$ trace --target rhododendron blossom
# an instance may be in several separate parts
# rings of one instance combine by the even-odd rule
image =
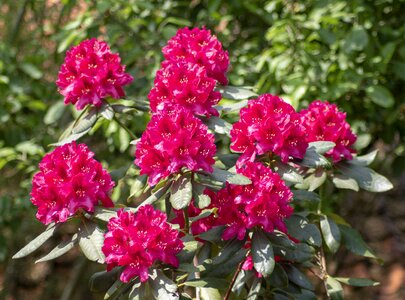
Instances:
[[[216,149],[214,142],[214,135],[208,132],[208,128],[197,118],[190,112],[181,107],[170,106],[153,115],[137,146],[135,164],[139,166],[141,170],[141,174],[147,174],[149,177],[148,181],[150,185],[155,185],[161,179],[178,172],[184,167],[192,171],[203,170],[209,172],[213,171],[212,166]]]
[[[102,168],[101,164],[93,158],[94,154],[88,148],[85,144],[77,144],[74,142],[58,147],[44,157],[39,165],[40,171],[33,176],[31,198],[32,203],[38,207],[37,217],[42,223],[47,224],[54,222],[65,222],[67,218],[73,215],[80,209],[89,212],[94,212],[94,207],[99,204],[99,199],[104,207],[112,207],[113,204],[109,196],[114,184],[108,172]]]
[[[222,45],[218,40],[215,35],[211,35],[211,31],[204,28],[200,29],[196,28],[191,29],[187,28],[183,28],[178,30],[175,36],[170,39],[162,51],[166,60],[162,64],[163,67],[173,61],[184,61],[196,63],[204,67],[207,71],[208,76],[218,81],[225,86],[228,82],[226,75],[229,65],[229,57],[227,51],[223,50]]]
[[[182,241],[178,238],[178,231],[174,230],[168,222],[166,215],[160,211],[155,209],[150,205],[146,205],[139,208],[136,213],[130,212],[126,212],[122,210],[118,211],[117,216],[110,219],[107,225],[108,231],[105,235],[104,243],[102,250],[106,257],[107,269],[108,271],[117,266],[124,267],[120,277],[121,282],[128,282],[138,275],[142,283],[148,280],[148,270],[157,260],[167,264],[177,267],[179,263],[176,255],[183,249],[184,245]]]
[[[79,111],[87,105],[92,104],[98,108],[103,104],[102,100],[108,96],[118,99],[125,95],[122,86],[129,84],[133,80],[132,76],[125,72],[125,66],[121,65],[119,55],[112,53],[107,43],[94,38],[89,40],[84,41],[77,46],[71,48],[66,55],[65,60],[60,69],[56,83],[61,94],[65,97],[64,102],[66,104],[73,103]]]
[[[158,71],[154,82],[155,86],[150,92],[148,96],[150,100],[150,105],[152,112],[163,109],[166,104],[177,104],[196,114],[209,116],[212,115],[218,115],[218,111],[212,106],[217,104],[221,98],[221,93],[214,91],[216,81],[207,76],[205,68],[191,62],[169,62],[166,66]]]
[[[300,123],[300,116],[291,105],[285,102],[279,97],[269,94],[263,94],[256,99],[249,101],[248,107],[241,109],[240,114],[240,120],[234,124],[231,133],[231,149],[237,152],[243,153],[239,160],[240,164],[248,160],[253,161],[257,155],[261,155],[267,153],[272,153],[280,156],[283,162],[287,162],[290,156],[301,159],[304,157],[308,144],[305,139],[304,127]]]
[[[302,115],[301,120],[306,129],[308,142],[319,141],[330,141],[335,143],[337,145],[332,149],[330,150],[324,155],[332,157],[333,161],[337,162],[343,159],[352,160],[352,153],[356,152],[352,147],[357,138],[353,133],[349,125],[346,121],[346,113],[339,111],[337,106],[326,101],[324,102],[317,100],[309,105],[308,109],[303,110],[299,113]]]
[[[282,231],[286,231],[286,227],[283,220],[291,215],[293,210],[289,203],[292,198],[292,193],[278,174],[272,172],[271,169],[259,163],[255,163],[247,162],[244,168],[238,171],[250,179],[253,183],[249,185],[235,185],[227,184],[225,188],[217,192],[206,190],[211,199],[210,207],[218,207],[216,225],[225,225],[226,229],[223,234],[223,239],[228,240],[236,236],[240,240],[244,239],[247,229],[251,229],[257,226],[267,232],[272,232],[276,228]]]

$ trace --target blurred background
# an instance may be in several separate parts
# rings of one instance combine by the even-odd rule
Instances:
[[[76,115],[72,107],[65,107],[55,85],[59,67],[63,61],[66,50],[87,38],[98,37],[107,41],[115,52],[119,52],[123,62],[135,80],[126,90],[128,97],[145,99],[162,58],[161,49],[178,28],[186,26],[205,26],[213,31],[229,52],[231,62],[230,85],[254,87],[256,93],[273,93],[281,95],[298,109],[318,98],[335,102],[346,112],[350,123],[358,135],[357,149],[363,154],[377,148],[380,154],[372,167],[393,181],[396,188],[385,194],[343,192],[333,208],[358,230],[384,261],[383,266],[374,261],[352,256],[343,250],[330,258],[330,273],[343,276],[368,277],[381,282],[379,287],[346,290],[349,299],[405,299],[405,148],[405,0],[292,1],[288,0],[259,1],[179,0],[146,1],[128,0],[0,0],[0,299],[100,299],[100,294],[90,294],[87,282],[93,272],[103,269],[80,258],[79,250],[74,250],[54,261],[35,265],[33,261],[56,244],[50,240],[38,254],[13,262],[10,256],[45,228],[35,218],[35,210],[29,200],[31,177],[37,170],[37,164]],[[127,170],[133,159],[129,135],[114,123],[101,122],[80,142],[86,142],[108,169],[117,173]],[[148,117],[145,113],[122,120],[139,137],[145,127]],[[124,184],[119,185],[113,196],[116,200],[126,193]],[[67,227],[55,240],[59,240],[70,231]]]

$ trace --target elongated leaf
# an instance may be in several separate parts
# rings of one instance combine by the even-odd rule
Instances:
[[[120,288],[121,288],[124,283],[121,280],[117,279],[119,280],[115,281],[113,285],[109,288],[104,297],[104,300],[108,299],[116,293],[117,293]]]
[[[318,194],[304,190],[290,190],[292,191],[294,196],[292,197],[296,200],[303,200],[303,201],[307,200],[312,201],[319,202],[320,199]]]
[[[326,167],[330,167],[330,162],[323,156],[316,151],[318,151],[316,147],[316,145],[310,145],[307,149],[307,150],[303,159],[301,160],[295,160],[295,164],[296,163],[300,165],[312,168]]]
[[[339,228],[333,220],[327,216],[321,216],[320,223],[321,230],[324,238],[324,240],[327,246],[332,253],[335,253],[339,248],[340,244],[341,236]]]
[[[286,225],[288,229],[289,234],[295,238],[301,241],[305,241],[311,244],[316,246],[320,246],[322,241],[320,232],[316,225],[309,223],[307,219],[297,215],[294,215],[286,220]]]
[[[62,116],[65,111],[66,107],[63,102],[64,101],[58,101],[50,107],[46,114],[44,118],[44,123],[48,125],[52,124],[58,121]]]
[[[379,150],[375,150],[367,154],[360,156],[353,157],[353,159],[349,162],[352,164],[360,165],[363,166],[367,166],[371,164],[375,159],[377,155],[378,151]]]
[[[99,111],[99,112],[104,118],[108,120],[112,120],[114,116],[114,109],[108,104],[104,104]]]
[[[369,98],[376,104],[382,107],[387,108],[391,107],[395,104],[395,100],[391,92],[385,87],[381,85],[378,85],[374,86],[370,86],[366,89],[366,93]]]
[[[281,256],[288,261],[302,263],[309,261],[314,258],[315,249],[311,246],[305,243],[299,243],[298,245],[297,243],[295,249],[289,250],[284,249],[286,248],[282,248],[279,246],[275,246],[274,244],[274,253],[277,255]]]
[[[308,186],[308,190],[309,192],[313,192],[315,190],[319,187],[323,185],[326,180],[327,176],[326,172],[323,169],[319,168],[312,174],[305,179],[305,182]]]
[[[149,283],[152,291],[153,296],[158,300],[174,300],[179,299],[179,295],[177,291],[177,285],[159,270],[153,269],[151,274],[150,275]]]
[[[97,114],[95,109],[91,109],[85,116],[77,121],[72,131],[73,134],[79,134],[83,132],[88,132],[93,126],[96,123],[97,119]]]
[[[229,136],[230,134],[230,130],[232,129],[232,125],[224,120],[220,118],[215,116],[211,116],[209,119],[205,119],[205,123],[208,127],[210,129],[219,134],[225,134]]]
[[[195,182],[193,182],[193,189],[192,191],[195,204],[198,208],[203,209],[209,206],[211,202],[211,198],[208,195],[204,194],[204,190],[207,188],[205,186]]]
[[[117,212],[116,209],[109,209],[101,207],[96,207],[93,214],[91,215],[95,218],[102,221],[107,222],[111,219],[109,218],[115,217],[117,216]]]
[[[302,183],[303,181],[303,177],[299,174],[298,174],[294,168],[289,165],[280,162],[276,162],[275,166],[275,170],[282,178],[284,180],[288,181],[292,183]]]
[[[171,205],[172,204],[173,208],[178,210],[182,209],[186,207],[190,204],[192,197],[192,184],[190,178],[183,176],[182,176],[176,180],[173,184],[171,189],[170,200]]]
[[[72,134],[68,136],[62,140],[55,143],[50,144],[50,146],[61,146],[70,143],[79,139],[90,131],[91,128],[89,128],[89,129],[80,133],[74,134]]]
[[[101,250],[104,242],[104,232],[98,228],[96,224],[90,221],[84,220],[78,230],[79,245],[83,253],[89,260],[97,262],[103,264],[105,260],[105,256]]]
[[[314,290],[313,286],[309,279],[298,269],[295,267],[291,265],[287,265],[289,266],[285,266],[285,270],[290,280],[290,281],[303,288],[310,290]]]
[[[236,279],[233,288],[232,286],[232,291],[238,295],[239,296],[246,282],[251,279],[253,275],[252,272],[248,272],[243,270],[241,270],[238,275]]]
[[[329,276],[326,281],[326,287],[328,296],[333,300],[343,300],[344,298],[343,289],[341,285],[337,280],[330,276]]]
[[[114,112],[119,113],[126,113],[131,112],[135,110],[135,108],[128,106],[120,104],[115,104],[110,106],[113,108]]]
[[[78,241],[78,235],[76,232],[71,238],[67,240],[62,242],[52,250],[48,254],[41,258],[36,261],[35,263],[37,263],[51,260],[59,257],[66,253],[73,248]]]
[[[221,240],[222,233],[224,232],[225,228],[224,226],[216,226],[209,230],[198,235],[198,239],[199,238],[206,241],[213,242],[217,242],[220,240]]]
[[[324,154],[335,147],[336,145],[335,143],[328,141],[315,141],[317,142],[312,142],[307,146],[312,147],[313,147],[318,154]]]
[[[224,183],[227,182],[231,184],[242,185],[246,185],[251,184],[251,180],[245,176],[244,176],[240,174],[234,174],[228,171],[220,169],[214,167],[214,171],[210,175],[213,179]]]
[[[58,227],[59,226],[52,223],[46,229],[46,230],[29,243],[25,246],[11,258],[16,259],[24,257],[32,253],[45,243],[50,238],[52,237]]]
[[[368,191],[375,192],[384,192],[389,190],[393,188],[392,183],[385,177],[377,173],[373,170],[369,168],[356,165],[345,162],[338,163],[336,166],[343,174],[356,180],[359,186],[364,189]]]
[[[125,208],[131,211],[135,212],[141,207],[145,205],[151,204],[157,201],[163,197],[171,186],[171,182],[167,182],[166,184],[157,190],[150,196],[145,200],[138,206],[135,208]]]
[[[123,270],[120,268],[115,268],[109,272],[105,271],[98,272],[93,274],[90,279],[89,282],[90,291],[94,292],[95,293],[105,293],[109,288],[117,279],[119,275],[119,273]]]
[[[228,285],[228,281],[222,278],[216,278],[211,277],[207,278],[204,278],[191,280],[184,283],[184,285],[194,287],[209,287],[213,288],[222,289],[226,288]]]
[[[253,300],[258,299],[259,293],[261,288],[262,280],[263,279],[255,277],[246,299],[249,300]]]
[[[342,236],[342,243],[352,252],[358,255],[359,255],[372,258],[377,258],[373,252],[369,247],[364,241],[360,234],[354,229],[347,226],[342,225],[338,225],[339,228]]]
[[[243,100],[233,103],[229,103],[218,106],[217,105],[217,110],[223,113],[236,112],[241,111],[239,110],[248,105],[248,100]]]
[[[296,249],[296,244],[288,238],[288,236],[284,233],[278,231],[274,231],[274,232],[266,234],[270,241],[273,246],[276,245],[286,249],[290,249],[291,250]]]
[[[367,278],[349,278],[339,277],[335,277],[336,280],[348,285],[359,287],[376,286],[380,284],[380,283]]]
[[[276,287],[280,288],[287,287],[288,285],[288,278],[287,274],[283,268],[280,264],[276,264],[273,272],[270,276],[269,278],[269,282],[272,287]]]
[[[338,188],[341,189],[348,189],[352,190],[357,191],[359,190],[359,186],[357,182],[354,179],[344,175],[339,174],[335,174],[332,179],[333,184]]]
[[[242,100],[257,96],[257,94],[250,90],[245,88],[232,86],[220,86],[215,88],[215,90],[221,93],[222,97],[227,99],[238,100]]]
[[[194,222],[207,217],[214,213],[217,209],[218,208],[213,208],[209,209],[206,209],[202,211],[201,212],[198,216],[188,218],[190,222]]]
[[[212,265],[207,264],[207,265],[203,264],[206,269],[205,276],[210,277],[226,278],[229,274],[234,272],[240,262],[246,257],[247,249],[244,249],[242,246],[236,253],[223,263],[219,265],[218,264]]]
[[[221,265],[226,261],[233,257],[235,253],[239,251],[243,246],[244,245],[244,241],[236,240],[238,239],[234,239],[232,240],[227,242],[227,243],[222,249],[216,257],[212,260],[212,264],[217,265]]]
[[[270,241],[264,233],[260,230],[253,232],[251,251],[255,270],[264,276],[271,274],[274,269],[275,263],[272,245]]]
[[[200,295],[201,300],[220,300],[222,299],[221,294],[218,289],[210,288],[200,288]]]
[[[138,280],[140,279],[136,279],[136,280],[132,287],[128,297],[128,300],[141,300],[146,299],[146,287],[147,283],[143,283],[143,284]]]

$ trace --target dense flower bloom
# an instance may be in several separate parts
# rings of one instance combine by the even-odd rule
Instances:
[[[85,144],[77,144],[73,141],[72,143],[57,147],[50,153],[44,156],[39,165],[40,171],[34,175],[32,183],[31,202],[38,207],[37,217],[42,223],[47,224],[54,222],[64,222],[69,217],[73,215],[80,209],[90,212],[94,212],[94,206],[98,205],[99,199],[104,207],[111,207],[114,206],[109,196],[114,184],[108,172],[102,168],[101,164],[93,158],[94,154],[88,148]]]
[[[221,93],[214,91],[216,81],[207,76],[205,68],[191,62],[169,62],[166,66],[158,71],[154,82],[155,85],[148,95],[152,112],[162,109],[168,104],[177,104],[196,114],[209,116],[212,115],[218,115],[218,111],[212,106],[219,102],[221,98]]]
[[[191,29],[187,28],[183,28],[178,30],[175,36],[170,39],[167,44],[162,50],[166,61],[162,62],[163,67],[171,61],[186,61],[196,63],[206,68],[208,76],[220,82],[221,84],[226,85],[228,82],[226,75],[229,65],[229,59],[228,52],[222,49],[222,45],[218,40],[216,36],[211,34],[210,30],[195,28]]]
[[[124,267],[123,271],[120,276],[121,282],[128,282],[137,275],[143,283],[148,280],[148,270],[157,260],[167,264],[177,267],[179,263],[176,255],[183,249],[184,245],[182,241],[178,238],[178,231],[174,230],[167,221],[166,215],[160,211],[155,209],[150,205],[146,205],[139,208],[136,213],[119,210],[117,216],[110,219],[107,225],[109,230],[105,235],[104,243],[102,250],[106,257],[107,269],[108,271],[117,266]]]
[[[357,138],[351,130],[350,126],[346,121],[346,113],[339,111],[337,106],[326,101],[324,102],[317,100],[309,105],[308,109],[300,111],[302,124],[305,126],[307,134],[307,142],[320,141],[329,141],[333,142],[337,145],[325,155],[332,157],[333,161],[337,162],[344,158],[348,160],[352,159],[352,153],[356,152],[352,147]]]
[[[132,76],[125,72],[125,66],[121,65],[119,55],[111,53],[108,43],[94,39],[84,41],[77,46],[73,47],[67,52],[64,63],[60,69],[56,83],[61,94],[65,97],[64,102],[66,104],[73,103],[79,111],[89,104],[92,104],[99,108],[102,104],[102,99],[108,96],[115,98],[122,98],[125,94],[121,87],[128,84],[133,80]]]
[[[269,94],[264,94],[253,100],[249,101],[248,107],[244,108],[240,111],[240,120],[234,124],[231,133],[231,149],[237,152],[243,152],[239,162],[244,162],[248,160],[253,161],[257,155],[261,155],[269,152],[280,156],[283,162],[287,162],[290,156],[301,159],[304,157],[308,144],[305,139],[304,127],[300,123],[300,117],[291,105],[285,102],[279,97]]]
[[[241,240],[245,237],[247,229],[251,229],[256,226],[268,232],[272,232],[276,228],[282,231],[286,231],[286,227],[283,220],[291,215],[293,210],[289,203],[292,198],[292,193],[278,174],[272,172],[271,169],[259,163],[255,163],[247,162],[244,169],[238,169],[240,173],[251,179],[252,184],[243,186],[227,184],[225,188],[217,192],[207,190],[207,194],[211,197],[211,202],[210,207],[218,207],[216,225],[225,225],[226,229],[221,237],[226,240],[236,237]]]
[[[214,142],[214,135],[208,132],[208,128],[197,118],[190,112],[179,106],[166,106],[165,109],[153,115],[137,146],[135,164],[139,166],[141,170],[141,174],[147,174],[149,177],[148,181],[150,185],[155,185],[159,180],[179,171],[184,167],[194,171],[203,170],[208,172],[212,172],[213,156],[215,155],[216,149]]]

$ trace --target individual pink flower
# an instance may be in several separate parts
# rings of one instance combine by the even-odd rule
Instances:
[[[183,28],[178,30],[175,36],[170,39],[162,51],[166,60],[162,64],[163,68],[172,61],[184,61],[196,63],[204,67],[207,71],[208,76],[220,82],[222,85],[226,85],[228,82],[226,75],[229,65],[229,59],[228,52],[223,50],[222,45],[218,40],[216,36],[211,34],[211,30],[207,30],[203,27],[202,29],[196,28],[191,29],[187,28]]]
[[[261,155],[266,153],[280,155],[282,162],[288,162],[289,158],[293,157],[301,159],[304,157],[308,144],[305,139],[305,133],[304,128],[300,123],[300,116],[291,105],[285,102],[277,96],[269,94],[264,94],[253,100],[249,101],[248,107],[241,109],[240,114],[240,120],[234,124],[231,133],[231,149],[237,152],[243,153],[239,160],[239,164],[249,160],[254,161],[256,155]]]
[[[177,104],[198,115],[205,115],[209,117],[211,115],[218,115],[218,111],[213,106],[217,104],[221,98],[221,93],[214,91],[216,81],[207,76],[205,68],[191,62],[176,61],[174,62],[168,62],[165,66],[157,72],[154,83],[155,85],[148,95],[152,112],[163,109],[166,104]]]
[[[44,156],[39,165],[40,171],[34,175],[32,183],[31,202],[38,207],[37,217],[42,223],[47,224],[54,222],[65,222],[69,216],[73,216],[80,208],[87,212],[93,212],[95,206],[99,204],[99,200],[104,207],[113,207],[113,203],[109,196],[114,184],[108,172],[102,168],[101,164],[93,158],[94,154],[88,148],[85,144],[77,144],[74,142],[56,148],[51,152]]]
[[[352,147],[357,138],[346,121],[346,113],[339,111],[337,106],[326,101],[316,100],[309,105],[308,109],[300,111],[302,124],[304,125],[307,133],[307,142],[322,141],[328,141],[333,142],[337,145],[325,154],[332,157],[333,161],[337,162],[343,159],[350,160],[352,159],[352,153],[356,152]]]
[[[108,271],[117,266],[124,267],[120,277],[121,281],[126,283],[138,275],[142,283],[148,281],[148,269],[157,261],[177,267],[179,263],[176,255],[183,249],[184,245],[182,241],[178,238],[178,231],[174,230],[168,222],[166,215],[160,211],[155,209],[150,205],[146,205],[139,208],[136,214],[130,211],[126,212],[122,210],[118,211],[117,216],[110,219],[107,225],[108,231],[105,235],[104,243],[102,250],[106,257],[107,269]]]
[[[277,173],[273,173],[271,169],[259,163],[246,162],[245,167],[237,171],[252,180],[252,184],[248,185],[235,185],[227,184],[225,188],[217,192],[207,190],[207,194],[211,197],[211,202],[210,207],[218,207],[216,225],[225,225],[226,228],[222,236],[223,239],[228,240],[235,237],[240,240],[245,238],[247,230],[257,227],[262,229],[267,232],[273,232],[276,228],[285,232],[286,228],[283,220],[292,214],[293,210],[289,203],[292,198],[292,193]]]
[[[203,170],[209,172],[213,171],[212,166],[214,162],[213,156],[215,155],[216,149],[214,142],[214,135],[208,132],[208,128],[197,118],[190,112],[179,106],[166,106],[164,110],[160,111],[153,115],[137,146],[135,164],[139,166],[141,170],[141,174],[147,174],[149,177],[148,181],[150,185],[156,185],[161,179],[178,172],[184,167],[192,171],[196,171]]]
[[[65,97],[64,102],[66,104],[73,103],[79,111],[87,105],[91,104],[97,107],[102,106],[102,100],[108,96],[118,99],[125,95],[124,91],[122,87],[128,84],[133,80],[132,76],[125,72],[125,66],[120,64],[121,60],[118,54],[113,54],[110,49],[107,43],[94,38],[89,40],[84,41],[77,46],[71,48],[67,53],[63,64],[60,69],[56,83],[61,94]]]

